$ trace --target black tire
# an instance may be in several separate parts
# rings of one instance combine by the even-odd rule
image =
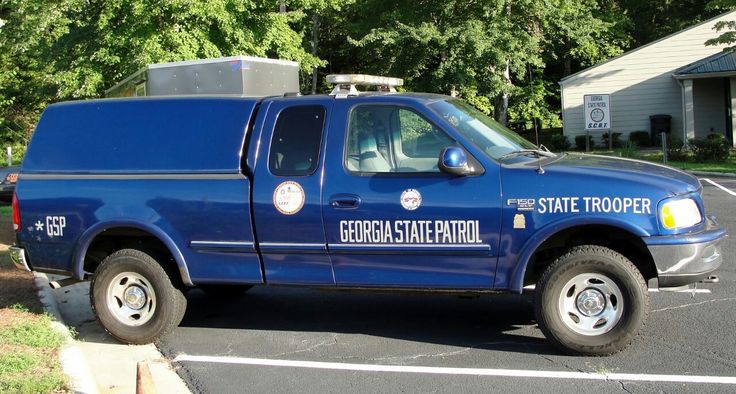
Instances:
[[[535,315],[540,328],[551,343],[568,354],[596,356],[610,355],[626,348],[639,333],[646,323],[649,312],[649,295],[645,281],[638,269],[624,256],[608,248],[592,245],[572,247],[566,254],[558,258],[545,270],[536,286],[535,297]]]
[[[150,255],[142,251],[134,249],[122,249],[106,257],[97,268],[91,282],[90,297],[92,307],[100,324],[109,334],[122,342],[130,344],[145,344],[153,342],[172,331],[181,321],[186,310],[186,299],[182,291],[174,285],[171,278],[164,268]],[[127,301],[123,295],[129,295]]]
[[[249,290],[254,286],[250,285],[201,285],[197,287],[199,288],[208,296],[215,298],[225,298],[238,297]]]

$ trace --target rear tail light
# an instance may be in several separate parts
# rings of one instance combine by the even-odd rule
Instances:
[[[13,225],[15,232],[19,232],[21,228],[21,222],[20,218],[19,205],[17,197],[17,194],[14,192],[12,199],[12,213]]]

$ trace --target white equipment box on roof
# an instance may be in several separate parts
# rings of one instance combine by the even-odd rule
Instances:
[[[210,94],[218,95],[260,96],[280,95],[299,92],[299,66],[297,62],[283,60],[241,56],[163,63],[149,65],[128,77],[105,92],[106,97],[155,96],[188,95]]]

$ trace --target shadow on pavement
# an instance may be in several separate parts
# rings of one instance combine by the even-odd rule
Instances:
[[[180,327],[261,330],[276,331],[332,332],[346,334],[358,334],[437,344],[524,353],[559,354],[547,342],[536,327],[531,297],[524,295],[494,295],[468,299],[463,299],[450,295],[422,294],[376,294],[275,287],[256,288],[243,295],[231,298],[209,296],[198,290],[192,290],[187,294],[188,308]]]
[[[467,299],[449,295],[425,294],[398,294],[316,290],[284,287],[257,287],[246,293],[233,297],[210,296],[197,289],[187,292],[188,308],[180,327],[277,331],[325,332],[344,334],[359,334],[425,343],[534,354],[559,354],[544,338],[536,326],[533,314],[532,299],[527,295],[500,294]],[[105,333],[94,317],[89,302],[89,282],[54,290],[64,320],[77,331],[77,339],[87,342],[115,344],[120,343]]]

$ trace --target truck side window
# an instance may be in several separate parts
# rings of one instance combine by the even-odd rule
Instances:
[[[273,133],[269,157],[269,168],[271,173],[278,176],[303,176],[313,174],[318,165],[320,149],[325,116],[325,107],[314,105],[310,106],[300,106],[288,107],[280,112]]]
[[[456,145],[455,141],[420,115],[404,107],[365,105],[355,108],[351,113],[346,152],[345,165],[349,171],[369,173],[438,173],[437,162],[443,148]]]

